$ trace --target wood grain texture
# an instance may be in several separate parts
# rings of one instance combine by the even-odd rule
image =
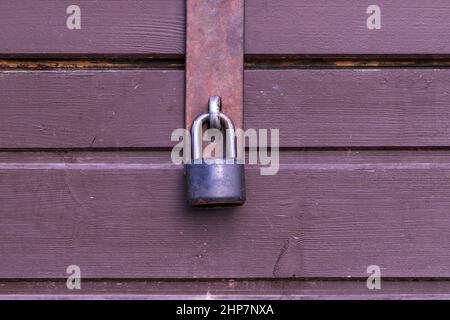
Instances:
[[[250,70],[245,73],[244,115],[246,120],[246,128],[280,129],[280,142],[282,147],[366,147],[449,146],[450,128],[450,69],[372,69],[322,70]],[[184,72],[177,70],[102,70],[68,71],[0,71],[0,148],[86,148],[171,147],[174,143],[169,140],[172,130],[183,127],[184,89]]]
[[[251,280],[229,279],[191,280],[143,279],[123,279],[117,280],[104,279],[100,280],[82,280],[82,290],[67,290],[66,280],[28,280],[0,281],[0,299],[83,299],[156,299],[160,300],[173,299],[203,300],[208,299],[274,299],[278,300],[303,299],[393,299],[397,300],[420,299],[449,299],[450,283],[446,280],[424,281],[416,280],[399,281],[395,280],[383,280],[382,285],[382,290],[368,290],[365,280],[299,280],[295,279]]]
[[[427,54],[450,53],[450,45],[444,40],[450,29],[450,22],[448,18],[450,10],[450,2],[443,0],[436,0],[425,2],[418,0],[402,0],[398,1],[382,0],[378,1],[340,0],[284,0],[280,1],[264,0],[246,1],[246,53],[251,54],[400,54]],[[365,12],[372,3],[378,5],[381,10],[381,30],[369,30],[366,25],[366,20],[370,15]]]
[[[0,73],[0,91],[2,92],[0,102],[0,146],[4,148],[53,148],[57,147],[72,148],[121,147],[155,147],[171,145],[170,137],[173,129],[182,127],[183,117],[182,111],[184,88],[183,73],[176,71],[165,71],[161,70],[139,71],[112,70],[110,71],[52,71],[44,72],[6,71]]]
[[[380,0],[375,3],[381,8],[381,30],[367,30],[366,21],[369,16],[366,12],[367,7],[373,3],[369,1],[347,0],[281,0],[246,0],[245,5],[245,41],[247,54],[446,54],[450,54],[450,46],[446,40],[450,27],[449,17],[450,5],[446,0],[435,0],[425,3],[419,0],[402,0],[398,1]],[[81,30],[68,30],[66,26],[66,8],[72,3],[64,1],[42,0],[38,3],[30,0],[23,1],[3,0],[0,4],[0,54],[136,54],[177,55],[185,52],[185,0],[158,0],[152,1],[130,0],[104,0],[100,1],[78,0],[82,16]]]
[[[391,151],[381,152],[282,152],[280,172],[275,176],[261,176],[258,167],[250,166],[246,169],[248,200],[244,207],[222,210],[194,211],[185,205],[182,168],[171,164],[169,153],[1,153],[0,160],[0,278],[64,278],[66,267],[72,264],[80,265],[84,278],[367,278],[367,265],[380,265],[383,277],[408,278],[448,278],[450,274],[449,188],[450,158],[449,152]]]
[[[448,146],[450,141],[450,115],[448,106],[450,102],[450,90],[449,71],[444,69],[353,69],[351,70],[293,70],[253,71],[246,73],[245,85],[245,118],[247,128],[280,128],[280,145],[286,147],[355,146]]]

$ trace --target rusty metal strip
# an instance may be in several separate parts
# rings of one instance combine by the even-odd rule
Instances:
[[[222,98],[222,111],[232,119],[236,128],[243,128],[243,70],[244,48],[243,32],[244,24],[244,0],[187,0],[187,34],[186,57],[186,83],[185,122],[186,128],[190,129],[193,121],[198,115],[208,111],[208,100],[210,96],[217,95]]]

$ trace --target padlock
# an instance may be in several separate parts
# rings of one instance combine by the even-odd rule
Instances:
[[[202,114],[195,119],[192,126],[191,135],[192,156],[191,163],[185,164],[185,169],[188,203],[195,207],[206,206],[211,207],[234,206],[244,204],[246,199],[245,188],[245,179],[244,164],[238,162],[236,155],[235,130],[234,125],[231,119],[221,112],[207,113]],[[202,138],[204,121],[209,120],[211,124],[215,122],[210,118],[214,116],[218,118],[226,133],[226,157],[223,159],[203,159]],[[210,111],[212,110],[211,103],[217,104],[218,100],[211,96],[210,103]]]

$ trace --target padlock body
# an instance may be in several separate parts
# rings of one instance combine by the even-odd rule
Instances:
[[[193,206],[198,207],[205,206],[214,207],[243,205],[246,199],[245,188],[245,181],[244,164],[238,163],[234,160],[230,163],[221,160],[215,160],[215,163],[211,163],[204,159],[199,163],[191,163],[185,165],[185,170],[188,202]]]

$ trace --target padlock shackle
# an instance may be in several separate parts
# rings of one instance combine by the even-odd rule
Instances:
[[[193,150],[192,155],[193,160],[198,161],[202,159],[203,148],[202,147],[203,123],[210,117],[210,113],[204,113],[199,116],[194,120],[191,131],[192,140],[191,142],[191,146]],[[220,112],[218,116],[219,116],[221,123],[224,125],[226,134],[226,159],[236,159],[235,130],[234,125],[232,120],[227,116],[224,113]]]
[[[219,116],[219,115],[221,111],[221,98],[218,96],[211,96],[209,100],[209,104],[208,108],[209,114],[209,124],[210,128],[213,128],[221,130],[221,120]]]

